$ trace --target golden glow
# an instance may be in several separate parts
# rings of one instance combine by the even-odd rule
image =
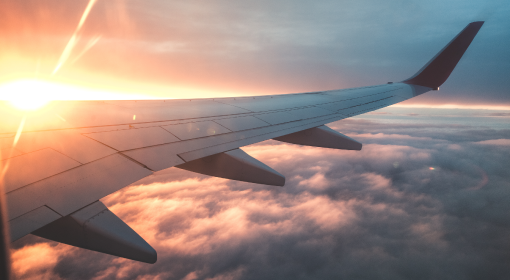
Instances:
[[[41,99],[34,99],[28,100],[18,99],[14,99],[10,101],[13,106],[18,108],[22,110],[35,110],[41,107],[42,107],[48,103],[48,101]]]
[[[7,100],[15,107],[22,110],[34,110],[39,108],[47,104],[49,100],[45,97],[44,92],[44,87],[40,87],[39,83],[32,81],[18,81],[0,86],[0,98]]]
[[[7,100],[15,107],[21,110],[35,110],[42,107],[47,104],[52,100],[114,100],[137,99],[151,99],[150,96],[132,94],[128,94],[97,90],[63,84],[49,82],[41,80],[18,80],[0,85],[0,100]]]

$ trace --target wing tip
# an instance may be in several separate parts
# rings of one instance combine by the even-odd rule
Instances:
[[[486,21],[475,21],[470,23],[456,36],[435,56],[419,71],[415,75],[401,82],[405,83],[422,86],[434,89],[438,89],[448,78],[483,25]]]

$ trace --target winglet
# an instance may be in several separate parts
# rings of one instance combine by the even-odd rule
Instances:
[[[447,45],[431,60],[419,71],[412,77],[401,82],[416,85],[437,89],[445,82],[463,55],[478,32],[484,23],[483,21],[477,21],[469,24]]]

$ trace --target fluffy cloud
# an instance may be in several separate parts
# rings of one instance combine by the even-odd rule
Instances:
[[[327,279],[331,278],[366,279],[505,279],[509,278],[510,226],[510,176],[507,171],[510,148],[500,139],[508,139],[509,130],[494,130],[488,127],[455,126],[449,130],[434,124],[409,125],[353,119],[331,124],[336,128],[366,143],[360,152],[304,147],[271,141],[245,147],[245,151],[279,171],[287,177],[286,187],[275,187],[245,183],[210,177],[176,169],[161,172],[104,199],[105,204],[150,243],[158,252],[158,263],[150,265],[74,248],[31,236],[16,242],[14,250],[14,270],[18,279],[30,279],[36,276],[57,279]]]

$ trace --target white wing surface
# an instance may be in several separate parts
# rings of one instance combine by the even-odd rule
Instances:
[[[414,77],[403,82],[369,87],[297,94],[251,97],[183,100],[91,101],[55,101],[30,114],[16,110],[7,102],[0,102],[0,156],[10,224],[11,239],[16,240],[30,233],[68,244],[127,258],[152,263],[156,261],[156,252],[142,239],[103,205],[100,199],[157,171],[175,166],[200,173],[237,180],[274,185],[284,185],[284,176],[238,149],[244,146],[270,139],[306,145],[344,149],[361,150],[361,144],[324,126],[325,124],[386,107],[439,87],[449,75],[483,23],[476,22],[469,25]]]

